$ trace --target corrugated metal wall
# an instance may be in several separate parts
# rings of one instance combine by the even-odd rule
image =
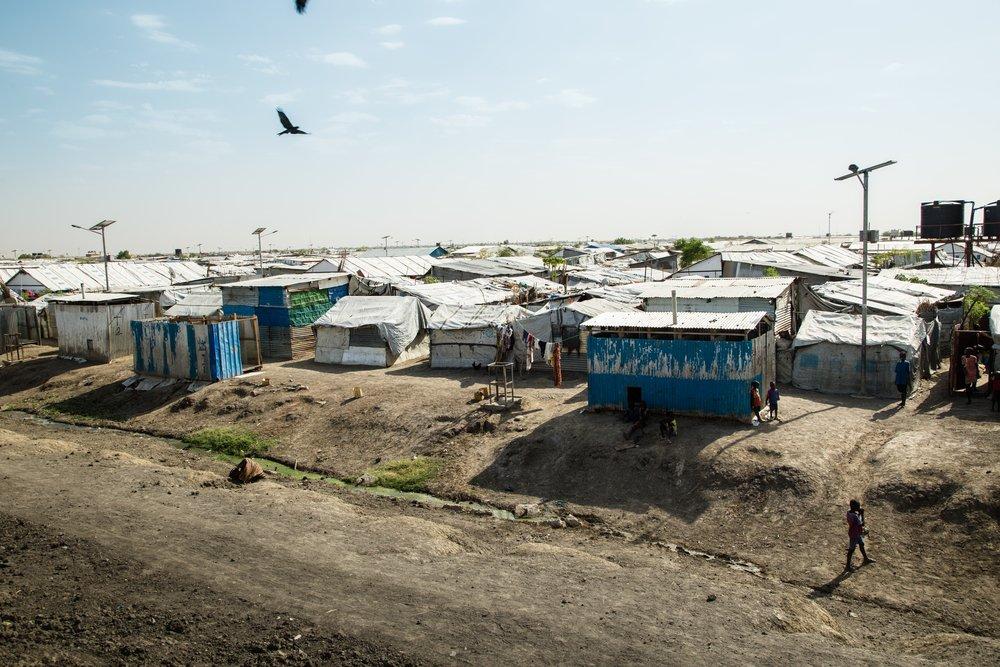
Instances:
[[[144,302],[131,304],[84,304],[62,303],[51,304],[49,308],[55,308],[60,354],[64,356],[80,357],[97,362],[109,362],[115,358],[131,355],[134,343],[130,327],[132,321],[154,318],[156,304]]]
[[[138,373],[155,376],[194,380],[215,381],[237,376],[243,372],[239,322],[232,320],[209,323],[173,322],[164,320],[132,321],[134,371]]]
[[[590,368],[588,379],[588,400],[591,407],[625,408],[628,387],[641,388],[642,398],[650,409],[669,410],[680,413],[745,418],[749,417],[749,387],[751,380],[765,381],[768,347],[767,336],[748,341],[657,340],[589,336],[588,357]],[[773,357],[773,338],[770,351]]]

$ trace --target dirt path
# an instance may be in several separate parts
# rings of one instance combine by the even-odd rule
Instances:
[[[571,662],[579,664],[693,662],[911,662],[926,658],[981,664],[1000,658],[996,641],[968,635],[914,614],[900,614],[879,605],[810,595],[809,589],[751,576],[651,545],[600,537],[591,530],[568,531],[447,513],[335,492],[320,485],[265,482],[241,489],[223,481],[224,466],[149,439],[121,433],[68,431],[0,418],[0,427],[31,432],[0,431],[0,506],[7,517],[0,524],[10,542],[0,574],[0,597],[5,603],[4,632],[29,641],[0,642],[0,658],[53,655],[75,662],[156,660],[176,655],[214,662],[272,661],[302,649],[311,659],[337,661],[344,650],[354,662],[395,662],[402,656],[418,661],[477,663]],[[45,558],[44,542],[82,554],[82,558]],[[34,600],[46,600],[44,618],[34,619]],[[202,630],[176,632],[161,623]],[[227,630],[241,641],[223,641]],[[30,648],[42,638],[46,648]]]

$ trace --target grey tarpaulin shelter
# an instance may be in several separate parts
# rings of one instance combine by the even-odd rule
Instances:
[[[429,353],[426,331],[430,313],[417,297],[405,296],[348,296],[342,298],[315,322],[316,334],[316,361],[320,363],[387,367],[404,360],[426,357]]]
[[[484,366],[497,360],[498,340],[498,329],[519,320],[531,316],[531,312],[519,306],[509,305],[481,304],[479,305],[460,306],[440,305],[431,316],[428,325],[430,332],[430,359],[432,368],[468,368],[476,364]]]
[[[805,318],[794,340],[793,384],[798,387],[827,393],[854,394],[861,390],[861,315],[810,311]],[[872,395],[890,397],[899,395],[895,383],[895,368],[900,351],[906,352],[911,365],[911,387],[915,387],[919,381],[920,362],[926,346],[927,324],[916,315],[894,316],[869,315],[868,319],[867,336],[868,347],[867,390]]]

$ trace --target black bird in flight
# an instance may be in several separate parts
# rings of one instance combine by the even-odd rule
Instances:
[[[295,4],[297,12],[300,14],[304,14],[308,0],[296,0]]]
[[[282,132],[278,133],[278,136],[289,134],[308,134],[307,132],[303,131],[297,126],[293,125],[282,109],[278,108],[277,111],[281,124],[285,128]]]

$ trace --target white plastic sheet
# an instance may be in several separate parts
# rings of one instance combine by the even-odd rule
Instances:
[[[416,297],[376,296],[348,296],[342,298],[325,314],[315,322],[315,326],[332,326],[350,329],[366,326],[376,327],[394,355],[398,355],[419,338],[427,327],[430,314],[426,307]]]

